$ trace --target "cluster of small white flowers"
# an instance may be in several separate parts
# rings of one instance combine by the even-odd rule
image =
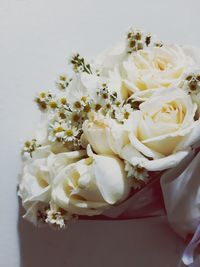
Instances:
[[[41,91],[43,92],[40,92],[38,96],[35,98],[35,102],[37,103],[39,108],[43,111],[48,109],[49,108],[53,109],[57,108],[56,95],[50,92],[45,93],[47,92]]]
[[[36,222],[38,226],[41,226],[45,224],[46,222],[46,211],[48,210],[49,206],[49,204],[45,203],[39,202],[37,206],[36,218]]]
[[[53,142],[58,141],[63,143],[64,144],[70,144],[70,148],[72,143],[73,143],[74,147],[74,149],[77,149],[80,144],[80,139],[82,132],[82,125],[87,116],[87,114],[90,110],[90,106],[88,102],[86,97],[85,97],[79,100],[81,101],[76,101],[70,105],[66,102],[68,101],[63,101],[63,105],[57,105],[57,107],[49,123],[49,141]],[[63,98],[61,99],[64,100]]]
[[[45,222],[51,224],[55,225],[54,224],[60,227],[60,228],[64,228],[65,227],[64,218],[62,214],[60,213],[62,212],[54,211],[49,209],[48,211],[47,209],[47,217],[45,221],[47,221]]]
[[[150,46],[148,45],[152,44],[152,37],[150,33],[145,33],[145,32],[138,29],[131,28],[128,32],[127,35],[127,53],[129,53],[136,52],[136,51],[144,49],[144,48]],[[154,46],[158,46],[161,47],[162,45],[162,43],[153,41]]]
[[[115,92],[111,93],[108,88],[106,84],[102,84],[102,88],[98,89],[97,92],[97,99],[94,104],[93,109],[100,112],[108,117],[110,117],[114,119],[120,123],[124,123],[130,116],[134,109],[127,101],[119,99],[117,93]]]
[[[29,156],[32,157],[32,153],[39,147],[42,145],[38,144],[37,140],[35,139],[30,140],[32,141],[26,141],[24,144],[24,146],[22,150],[22,155],[26,157],[28,156],[29,158]]]
[[[45,222],[56,228],[64,229],[69,222],[74,218],[76,218],[73,215],[66,211],[57,207],[55,204],[51,203],[49,209],[46,210],[46,217]]]
[[[118,122],[123,123],[125,122],[125,120],[129,119],[130,116],[133,111],[133,110],[130,104],[124,104],[126,105],[122,105],[116,108],[115,109],[115,117]]]
[[[114,92],[114,93],[109,92],[108,88],[106,83],[103,83],[101,87],[97,89],[96,94],[96,98],[94,102],[92,104],[92,109],[96,111],[100,112],[105,115],[106,114],[111,116],[113,112],[113,109],[117,102],[119,102],[117,95],[118,94]]]
[[[58,88],[58,89],[63,90],[65,90],[69,85],[69,84],[72,80],[73,79],[68,79],[66,75],[62,74],[64,75],[60,75],[58,81],[57,80],[56,84]]]
[[[133,179],[131,180],[132,184],[132,186],[135,190],[136,189],[141,187],[141,182],[146,183],[147,183],[149,179],[149,175],[148,171],[144,168],[141,167],[137,165],[135,166],[131,165],[128,161],[125,161],[125,170],[127,173],[127,177]]]
[[[87,62],[87,60],[81,56],[80,55],[79,53],[73,53],[69,59],[69,62],[72,66],[74,72],[79,73],[86,72],[84,73],[92,74],[96,74],[94,75],[100,76],[100,71],[94,67],[94,66]]]
[[[128,48],[128,53],[132,53],[134,51],[140,50],[144,48],[144,46],[148,46],[150,44],[151,40],[151,36],[152,35],[148,34],[145,36],[143,32],[140,30],[130,29],[128,33],[127,32]]]
[[[68,121],[63,120],[61,121],[55,121],[51,124],[49,126],[49,141],[56,142],[54,141],[59,140],[65,143],[66,142],[72,142],[78,137],[80,130],[74,126]]]
[[[55,94],[42,92],[39,95],[35,100],[39,107],[43,111],[49,111],[50,115],[48,131],[48,140],[52,142],[56,141],[61,142],[66,145],[69,145],[70,149],[76,150],[80,145],[80,140],[82,132],[82,126],[84,121],[88,118],[88,114],[92,111],[98,112],[119,122],[120,123],[124,123],[129,117],[133,109],[130,104],[125,101],[120,100],[116,92],[110,92],[105,82],[96,90],[96,95],[95,99],[92,99],[88,96],[81,96],[79,100],[69,104],[65,96],[58,98]]]
[[[90,64],[86,62],[86,60],[82,57],[81,57],[79,53],[74,53],[70,58],[69,62],[71,63],[69,64],[72,64],[74,72],[81,73],[81,72],[85,72],[89,74],[92,74],[92,72]]]
[[[187,90],[190,94],[196,94],[200,93],[200,72],[198,73],[192,73],[186,76],[185,78],[186,79],[181,82],[180,86]]]

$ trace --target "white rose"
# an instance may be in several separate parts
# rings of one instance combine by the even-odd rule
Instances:
[[[200,119],[195,117],[197,107],[195,103],[193,103],[190,96],[180,89],[168,89],[166,92],[161,89],[140,106],[140,110],[134,112],[132,124],[134,125],[134,130],[129,134],[130,144],[123,148],[121,153],[121,157],[127,160],[134,165],[139,165],[151,171],[162,170],[175,166],[188,154],[189,147],[200,139]]]
[[[123,162],[117,158],[112,156],[103,156],[95,155],[90,151],[90,157],[86,159],[83,159],[75,163],[68,166],[61,171],[56,178],[53,185],[52,197],[55,204],[63,209],[75,214],[82,215],[94,215],[101,214],[106,208],[123,200],[129,195],[129,184],[124,169]]]
[[[128,128],[129,126],[127,121],[123,124],[118,123],[116,120],[109,118],[103,116],[103,115],[96,113],[91,113],[89,119],[84,122],[83,127],[83,133],[82,140],[85,142],[90,144],[95,152],[99,154],[119,154],[119,153],[124,146],[129,142],[128,137]]]
[[[51,199],[51,195],[52,183],[56,175],[65,167],[70,164],[75,162],[84,156],[85,156],[85,151],[78,151],[62,153],[56,155],[51,152],[51,146],[46,146],[37,148],[33,154],[33,158],[27,161],[25,164],[19,185],[19,191],[18,193],[22,200],[22,204],[29,214],[33,217],[33,213],[32,210],[34,210],[38,203],[48,203]]]
[[[189,48],[186,50],[180,46],[176,45],[165,45],[162,47],[152,47],[132,53],[126,62],[124,62],[125,78],[125,83],[129,90],[130,90],[134,93],[147,97],[149,96],[149,92],[146,91],[150,90],[153,91],[158,88],[167,88],[177,86],[183,76],[192,68],[196,66],[195,60],[189,52]]]
[[[115,46],[105,51],[97,57],[96,63],[101,70],[102,75],[108,79],[109,88],[113,88],[125,99],[133,93],[138,100],[144,100],[151,96],[154,91],[158,88],[167,88],[176,86],[180,81],[184,74],[192,70],[200,65],[200,49],[192,46],[166,45],[162,47],[149,47],[130,54],[127,54],[125,42],[121,42]]]
[[[25,166],[24,167],[23,172],[19,186],[19,194],[22,199],[22,203],[26,206],[27,202],[29,204],[34,201],[36,201],[49,202],[50,198],[51,181],[51,177],[48,166],[47,161],[48,156],[50,153],[49,147],[47,145],[46,147],[38,148],[37,152],[34,154],[33,152],[33,158],[26,162]]]

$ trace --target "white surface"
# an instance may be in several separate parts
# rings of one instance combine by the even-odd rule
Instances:
[[[94,267],[168,267],[176,267],[178,255],[181,247],[181,242],[177,240],[164,221],[144,220],[111,223],[107,222],[78,222],[65,232],[56,232],[47,229],[43,231],[37,229],[25,222],[20,222],[18,227],[18,201],[16,195],[17,174],[20,170],[19,152],[22,140],[31,136],[31,132],[39,120],[39,114],[32,100],[36,92],[42,89],[51,89],[58,73],[65,71],[67,57],[73,49],[77,50],[86,55],[92,55],[118,40],[131,25],[144,28],[149,31],[157,33],[161,38],[172,42],[189,43],[200,45],[199,26],[199,16],[200,4],[199,0],[150,0],[125,0],[121,1],[113,0],[17,0],[0,0],[0,120],[1,124],[0,131],[0,168],[1,172],[0,183],[0,267],[43,267],[62,266],[77,267],[81,266]]]

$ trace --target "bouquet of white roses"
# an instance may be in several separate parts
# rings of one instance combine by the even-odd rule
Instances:
[[[26,142],[23,149],[24,167],[19,186],[19,194],[26,212],[25,217],[35,223],[41,222],[63,227],[74,217],[102,215],[111,218],[119,218],[122,214],[126,214],[125,218],[131,217],[134,211],[142,217],[141,208],[154,202],[159,193],[158,185],[162,172],[170,168],[175,167],[191,154],[200,139],[200,50],[195,47],[161,43],[151,34],[131,28],[121,42],[92,59],[83,58],[78,52],[70,56],[71,75],[61,75],[56,83],[59,90],[55,92],[42,92],[34,99],[42,113],[42,121],[32,140]],[[138,195],[146,198],[145,203],[141,204],[141,199]],[[127,212],[127,205],[132,212]]]

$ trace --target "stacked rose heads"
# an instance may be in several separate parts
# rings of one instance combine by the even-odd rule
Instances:
[[[150,181],[152,172],[162,171],[177,166],[189,153],[200,138],[200,49],[192,47],[157,42],[154,37],[139,30],[130,29],[123,41],[95,58],[88,60],[75,53],[70,59],[70,65],[74,72],[69,80],[65,75],[60,76],[57,86],[60,90],[55,93],[49,92],[41,92],[35,100],[43,114],[42,122],[33,139],[26,142],[23,151],[24,167],[19,186],[19,194],[26,212],[25,217],[35,223],[43,222],[57,226],[64,227],[69,220],[80,215],[92,216],[102,214],[107,210],[127,199],[133,194],[136,189],[143,187]]]

